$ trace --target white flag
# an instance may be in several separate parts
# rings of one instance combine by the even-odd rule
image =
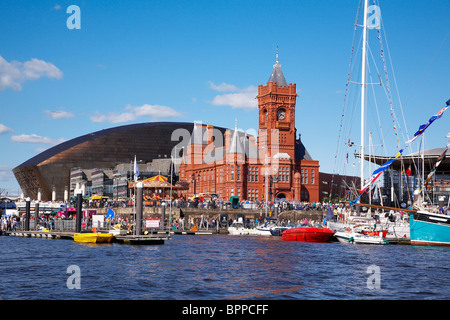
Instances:
[[[136,157],[135,155],[134,164],[134,180],[137,181],[138,181],[139,175],[140,174],[139,171],[137,164]]]

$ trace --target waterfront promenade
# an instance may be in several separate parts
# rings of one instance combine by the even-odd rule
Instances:
[[[147,219],[158,219],[163,227],[168,228],[170,219],[170,230],[175,233],[182,234],[221,234],[228,233],[227,229],[238,217],[243,218],[246,223],[253,226],[262,223],[268,218],[276,218],[280,223],[289,224],[298,224],[305,220],[321,223],[325,212],[324,210],[286,210],[279,213],[270,210],[260,209],[224,209],[186,208],[159,206],[143,206],[143,225]],[[31,206],[29,231],[34,233],[28,234],[19,233],[23,236],[29,236],[59,238],[72,238],[75,230],[75,223],[74,212],[66,211],[63,215],[61,211],[57,214],[42,214],[41,207],[37,226],[36,222],[35,207]],[[93,208],[85,206],[82,210],[90,212],[91,216],[83,219],[83,230],[90,231],[93,226],[92,214],[104,216],[105,230],[119,224],[123,230],[131,230],[135,223],[135,211],[133,207],[103,207]],[[25,208],[18,205],[17,209],[18,215],[3,218],[1,226],[2,231],[16,234],[24,230],[25,218]],[[52,234],[35,232],[35,231],[44,228],[50,230]],[[114,218],[108,218],[109,210],[114,210]]]

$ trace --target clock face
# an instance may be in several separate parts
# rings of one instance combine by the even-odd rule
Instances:
[[[279,120],[283,120],[285,117],[285,111],[281,110],[279,112],[278,110],[277,116]]]

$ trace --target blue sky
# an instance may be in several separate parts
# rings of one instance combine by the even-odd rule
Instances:
[[[297,84],[296,126],[306,147],[313,158],[320,161],[321,172],[333,172],[349,64],[355,18],[359,1],[304,0],[288,1],[68,1],[2,1],[0,13],[0,137],[0,188],[17,194],[18,185],[11,170],[36,154],[58,143],[95,131],[119,125],[152,121],[208,122],[218,126],[232,128],[236,119],[241,130],[257,130],[256,87],[268,81],[274,63],[277,42],[279,46],[279,59],[286,80]],[[391,1],[378,2],[381,9],[384,47],[388,44],[398,90],[393,91],[395,112],[399,118],[403,110],[409,136],[450,100],[449,24],[450,5],[448,1]],[[444,147],[450,128],[450,114],[446,114],[426,132],[426,148]],[[65,11],[71,4],[80,7],[81,29],[68,29],[66,23],[71,14]],[[379,57],[375,30],[371,30],[369,36],[375,42],[370,45],[374,57]],[[359,139],[356,124],[353,129],[355,143]],[[389,109],[389,105],[377,100],[380,108]],[[385,140],[388,145],[394,138],[387,133]],[[393,84],[394,74],[389,73],[389,81]],[[356,66],[352,76],[358,76]]]

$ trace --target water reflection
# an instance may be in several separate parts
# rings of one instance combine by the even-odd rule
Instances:
[[[407,246],[395,246],[345,245],[338,243],[317,243],[285,242],[279,237],[214,235],[208,236],[179,236],[161,246],[133,246],[120,244],[100,245],[83,245],[67,240],[57,240],[34,238],[0,237],[0,248],[2,255],[0,271],[4,275],[16,275],[3,277],[1,293],[2,299],[214,299],[447,299],[450,294],[449,268],[450,252],[447,248],[422,248]],[[66,285],[68,275],[66,271],[69,265],[78,265],[81,271],[81,290],[69,290]],[[369,290],[367,286],[367,267],[375,264],[381,269],[381,289]]]

